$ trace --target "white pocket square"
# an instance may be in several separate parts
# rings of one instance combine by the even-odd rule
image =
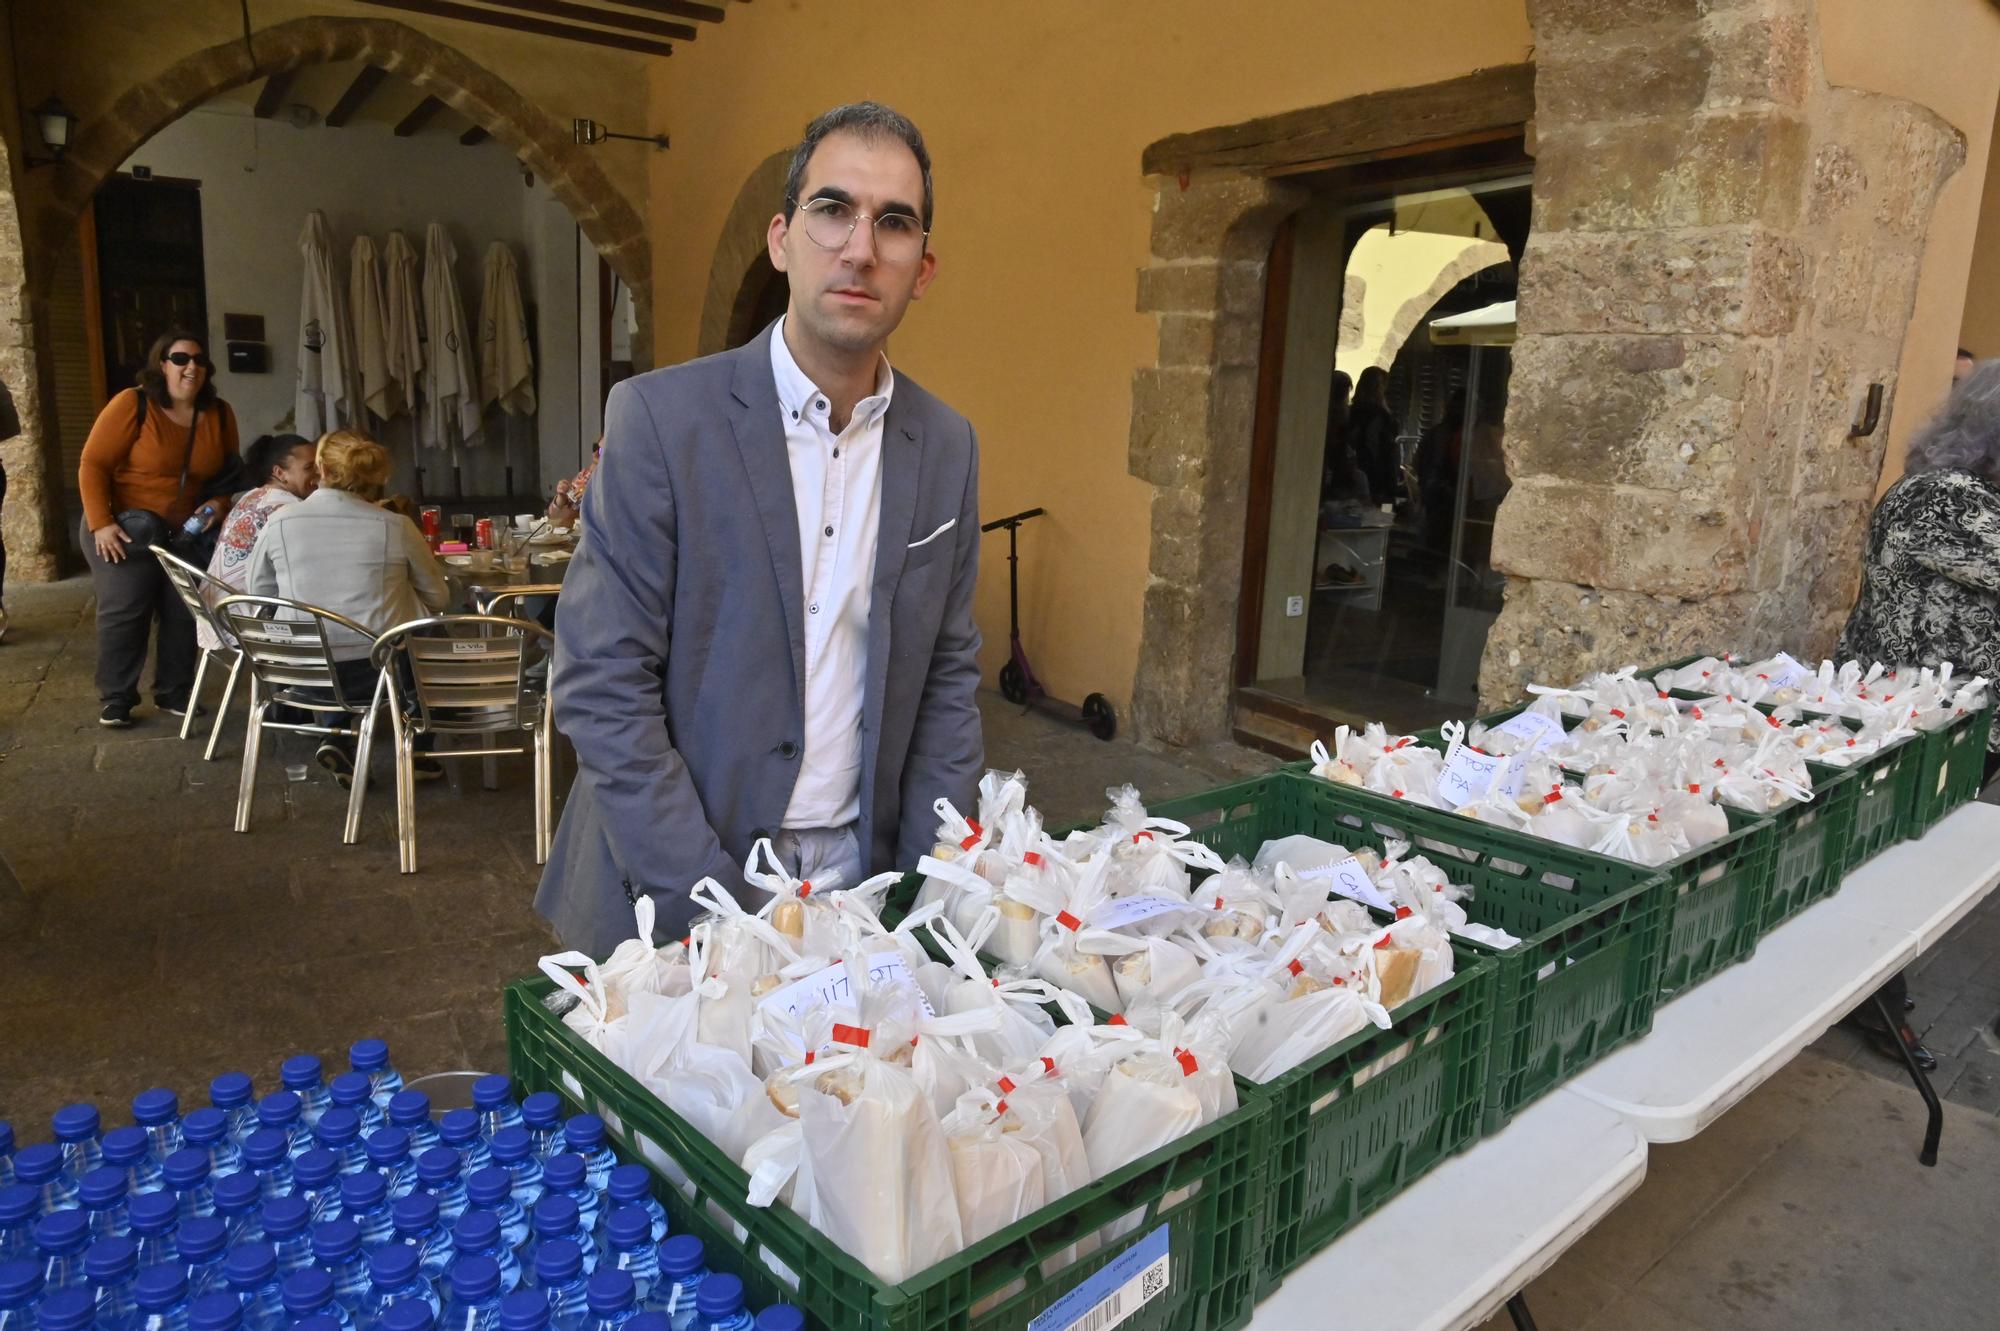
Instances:
[[[917,541],[910,543],[907,548],[912,550],[926,545],[956,526],[957,519],[954,518],[943,523],[927,536]]]

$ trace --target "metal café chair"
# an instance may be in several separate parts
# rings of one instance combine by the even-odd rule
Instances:
[[[344,715],[360,718],[359,736],[342,840],[344,845],[357,842],[377,714],[390,700],[379,673],[370,697],[352,696],[341,683],[328,630],[336,627],[369,643],[375,637],[370,630],[338,613],[282,598],[232,594],[215,607],[251,670],[250,707],[235,823],[235,831],[248,832],[262,735],[265,728],[321,735],[347,734],[346,730],[323,723],[322,718]],[[309,723],[268,720],[268,711],[275,703],[309,712],[315,719]]]
[[[400,869],[404,873],[416,872],[413,759],[418,735],[473,735],[490,742],[496,735],[526,731],[532,736],[532,747],[433,749],[433,759],[486,758],[517,754],[533,756],[536,863],[546,863],[553,834],[552,709],[530,670],[552,649],[553,636],[538,623],[504,616],[477,614],[432,616],[393,627],[376,640],[372,657],[391,696],[390,715],[395,734]]]
[[[562,589],[560,583],[513,586],[493,591],[477,602],[477,612],[483,615],[520,617],[515,613],[521,603],[531,599],[557,597]]]
[[[205,622],[225,645],[219,648],[202,647],[190,695],[190,703],[182,722],[180,738],[186,739],[194,721],[206,670],[212,656],[228,653],[230,661],[225,689],[214,715],[210,733],[203,755],[205,761],[214,759],[217,744],[243,661],[243,654],[234,644],[233,636],[215,613],[214,606],[234,592],[230,587],[156,544],[150,547],[175,590],[198,623]]]

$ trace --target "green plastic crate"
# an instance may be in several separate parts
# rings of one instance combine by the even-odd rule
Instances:
[[[896,1285],[886,1284],[785,1207],[755,1208],[746,1202],[747,1177],[736,1163],[552,1014],[542,1001],[554,987],[544,976],[512,982],[503,992],[511,1071],[522,1092],[555,1091],[577,1109],[599,1114],[626,1157],[649,1165],[673,1231],[702,1238],[712,1265],[742,1277],[751,1307],[783,1301],[801,1306],[816,1331],[1020,1331],[1107,1267],[1136,1256],[1163,1227],[1169,1263],[1168,1286],[1119,1325],[1142,1331],[1232,1331],[1249,1320],[1258,1279],[1258,1202],[1269,1186],[1263,1157],[1265,1102],[1253,1102]],[[1111,1226],[1119,1237],[1095,1243]]]
[[[1853,765],[1857,789],[1852,830],[1844,866],[1848,872],[1906,838],[1916,800],[1915,792],[1921,773],[1923,754],[1920,735],[1899,741]]]
[[[1922,837],[1946,815],[1976,797],[1980,790],[1996,702],[1990,700],[1986,708],[1958,719],[1943,730],[1920,735],[1917,742],[1919,750],[1905,830],[1906,838]]]
[[[1776,853],[1772,884],[1763,915],[1762,932],[1766,934],[1808,906],[1836,892],[1845,876],[1861,785],[1857,771],[1809,763],[1815,797],[1809,802],[1795,802],[1774,814]]]

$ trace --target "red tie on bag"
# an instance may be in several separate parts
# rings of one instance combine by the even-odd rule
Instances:
[[[833,1041],[864,1049],[869,1047],[871,1036],[869,1029],[837,1023],[832,1028],[831,1037]]]

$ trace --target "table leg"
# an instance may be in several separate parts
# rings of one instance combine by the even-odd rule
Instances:
[[[1926,1106],[1928,1115],[1924,1141],[1919,1157],[1920,1163],[1928,1167],[1936,1166],[1943,1119],[1941,1104],[1927,1075],[1917,1062],[1900,1035],[1902,1026],[1900,1014],[1892,1013],[1878,991],[1872,998],[1873,1004]]]
[[[1511,1297],[1505,1305],[1517,1331],[1537,1331],[1536,1325],[1525,1299],[1525,1292],[1520,1292]]]

